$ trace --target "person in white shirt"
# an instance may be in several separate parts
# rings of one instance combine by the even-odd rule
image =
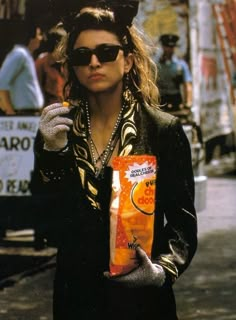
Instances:
[[[35,50],[39,48],[42,38],[41,30],[39,28],[35,28],[33,33],[25,32],[24,38],[16,44],[14,46],[11,51],[7,54],[0,70],[0,108],[3,114],[7,115],[22,114],[33,114],[41,111],[44,104],[44,100],[37,76],[35,66],[34,60],[32,55]]]

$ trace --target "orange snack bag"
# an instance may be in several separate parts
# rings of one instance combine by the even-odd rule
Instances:
[[[156,175],[156,157],[149,155],[129,155],[131,156],[115,157],[112,163],[113,170],[112,187],[112,193],[110,209],[110,275],[118,275],[127,273],[139,265],[136,256],[136,249],[139,244],[150,258],[151,253],[153,238],[154,221],[155,199]]]

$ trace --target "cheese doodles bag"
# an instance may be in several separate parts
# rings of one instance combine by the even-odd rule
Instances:
[[[139,265],[136,256],[136,249],[139,244],[150,258],[151,253],[153,238],[154,221],[155,199],[156,177],[156,157],[149,155],[131,155],[120,157],[118,156],[113,159],[112,165],[113,169],[112,186],[112,192],[110,208],[110,276],[119,275],[127,273]]]

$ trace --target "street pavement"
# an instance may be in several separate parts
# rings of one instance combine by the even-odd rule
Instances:
[[[199,244],[197,252],[190,266],[185,272],[177,281],[174,286],[176,297],[179,320],[236,320],[236,304],[235,300],[236,290],[236,257],[235,253],[236,233],[236,199],[235,195],[236,187],[236,174],[228,175],[213,177],[208,177],[207,181],[206,198],[206,208],[198,212]],[[41,269],[34,266],[33,271],[20,272],[18,275],[10,276],[3,286],[4,288],[0,289],[0,320],[52,320],[52,286],[55,267],[55,260],[54,255],[56,251],[51,248],[47,248],[41,251],[42,256],[50,256],[41,265]]]
[[[236,175],[231,176],[213,177],[207,179],[207,198],[205,210],[198,213],[199,243],[197,252],[190,266],[183,275],[179,278],[174,287],[176,295],[177,304],[180,320],[231,320],[236,319],[236,257],[235,253],[236,245]]]

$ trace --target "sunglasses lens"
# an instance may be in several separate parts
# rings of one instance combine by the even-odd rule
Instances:
[[[98,58],[99,61],[103,63],[104,62],[108,62],[115,61],[117,57],[118,53],[120,49],[120,47],[118,46],[100,46],[102,47],[98,47],[96,51],[97,51],[96,54]]]
[[[95,54],[97,58],[101,63],[115,61],[117,57],[119,50],[123,50],[124,49],[120,46],[116,45],[111,45],[103,44],[93,49],[95,50],[92,50],[88,48],[81,48],[75,49],[72,53],[70,58],[70,62],[72,66],[85,66],[90,64],[91,58],[93,54]]]
[[[83,48],[80,48],[76,49],[72,52],[70,60],[72,66],[84,66],[89,65],[89,64],[91,60],[92,53],[90,49]]]

